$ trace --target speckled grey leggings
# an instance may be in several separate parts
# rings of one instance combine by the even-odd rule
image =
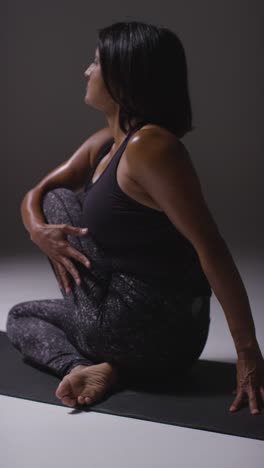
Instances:
[[[210,320],[210,300],[208,296],[193,298],[185,298],[171,294],[165,295],[155,287],[135,277],[118,271],[118,263],[117,259],[108,260],[88,231],[88,235],[82,237],[67,235],[67,241],[91,260],[91,268],[87,268],[79,262],[71,258],[81,277],[81,285],[78,287],[70,274],[72,294],[68,295],[61,289],[64,298],[27,301],[14,305],[9,312],[6,327],[7,335],[15,347],[21,352],[25,362],[48,371],[62,378],[75,366],[79,364],[90,365],[108,361],[117,366],[120,371],[120,375],[151,378],[158,371],[159,376],[163,373],[165,377],[174,369],[180,371],[191,367],[201,354],[207,339]],[[64,188],[59,188],[46,193],[43,199],[42,209],[46,222],[52,224],[69,224],[80,227],[79,223],[84,192],[76,193]],[[47,256],[55,275],[52,263]]]

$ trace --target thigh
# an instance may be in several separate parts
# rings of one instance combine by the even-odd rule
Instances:
[[[70,322],[70,308],[64,299],[49,299],[45,300],[37,300],[25,301],[17,304],[12,307],[9,312],[9,316],[11,316],[16,319],[25,318],[36,318],[41,319],[62,329],[67,326],[67,323]]]
[[[47,342],[56,343],[57,340],[63,339],[62,331],[69,342],[85,355],[93,352],[96,357],[96,348],[90,346],[89,337],[94,337],[96,333],[96,309],[92,307],[82,308],[77,308],[70,299],[55,299],[27,301],[19,303],[13,306],[9,312],[6,327],[10,336],[12,335],[15,330],[26,336],[34,330],[34,333],[43,334],[43,339],[47,338]]]
[[[130,369],[148,369],[168,366],[170,362],[179,358],[178,351],[184,346],[188,349],[187,338],[190,342],[190,307],[181,297],[175,298],[173,302],[169,301],[154,287],[141,280],[130,275],[119,273],[113,273],[107,294],[100,306],[98,316],[98,333],[97,338],[105,360],[111,355],[117,364]]]
[[[73,236],[68,236],[69,242],[90,258],[92,262],[91,272],[79,262],[75,262],[83,282],[79,288],[73,280],[71,296],[65,298],[72,307],[72,313],[77,332],[81,327],[83,335],[87,341],[95,346],[105,360],[110,357],[123,362],[139,365],[143,362],[153,363],[154,361],[165,364],[174,359],[179,361],[179,356],[185,359],[193,354],[197,347],[201,343],[200,338],[204,329],[201,321],[196,321],[192,313],[192,299],[162,292],[155,287],[131,275],[112,269],[112,265],[106,264],[103,251],[96,244],[92,236],[88,234],[81,238]],[[83,196],[78,195],[67,189],[56,189],[48,193],[43,208],[50,223],[66,223],[78,226],[82,207],[81,201]],[[91,278],[90,272],[94,275],[94,284],[92,289],[87,287],[84,278]]]
[[[67,234],[66,237],[70,245],[85,255],[91,262],[91,267],[87,268],[80,262],[71,257],[71,259],[78,271],[80,275],[84,279],[87,284],[92,286],[95,283],[105,286],[109,281],[111,269],[111,262],[105,255],[103,249],[99,247],[92,235],[89,232],[84,236],[73,235]],[[76,193],[66,188],[57,188],[46,193],[43,199],[42,204],[43,215],[46,223],[55,224],[67,224],[76,227],[80,227],[80,221],[84,196],[80,193]],[[73,278],[71,283],[75,284]]]

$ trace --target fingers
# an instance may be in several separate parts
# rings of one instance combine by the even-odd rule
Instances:
[[[229,409],[231,411],[236,411],[241,407],[244,402],[245,398],[244,391],[241,389],[238,393],[235,399],[231,405]]]
[[[61,287],[61,288],[65,290],[67,294],[69,294],[71,290],[70,284],[67,271],[64,266],[58,263],[57,266],[58,272],[58,280]]]
[[[235,399],[231,405],[229,409],[231,411],[237,411],[243,404],[247,402],[247,398],[248,399],[250,411],[252,415],[259,414],[260,412],[258,408],[258,404],[257,391],[253,387],[249,387],[248,394],[248,396],[243,389],[240,389]],[[262,397],[262,398],[264,402],[264,389],[260,387],[260,393]]]
[[[258,414],[259,412],[257,398],[257,391],[251,387],[249,389],[249,402],[250,410],[252,414]]]
[[[91,262],[79,251],[75,249],[69,244],[68,243],[67,250],[71,256],[72,257],[81,263],[85,266],[89,268],[91,266]]]
[[[63,289],[64,287],[63,279],[62,279],[58,266],[57,262],[52,261],[53,265],[56,275],[60,288]]]
[[[64,257],[62,258],[62,262],[68,272],[71,274],[77,285],[78,286],[80,286],[81,280],[78,271],[74,265],[68,258]]]
[[[69,272],[78,286],[81,284],[81,279],[78,271],[71,260],[65,256],[65,250],[74,259],[82,263],[85,267],[90,268],[91,264],[90,260],[84,255],[79,251],[74,248],[65,240],[58,242],[61,251],[60,253],[60,257],[57,261],[58,280],[61,288],[62,287],[67,291],[65,292],[70,292],[70,286],[68,278],[67,272]],[[63,224],[59,226],[65,234],[76,235],[80,236],[82,235],[86,235],[88,231],[88,228],[81,228],[73,226],[67,224]]]
[[[62,226],[62,230],[67,234],[74,235],[86,235],[88,231],[88,228],[81,228],[73,226],[67,224],[63,224]]]
[[[67,250],[71,256],[72,257],[76,260],[83,264],[85,266],[89,268],[91,264],[88,258],[79,251],[74,248],[69,244],[66,245]],[[88,228],[80,228],[65,224],[66,225],[62,225],[62,228],[65,233],[72,235],[77,235],[81,236],[82,235],[86,235],[88,231]],[[65,247],[65,245],[63,242],[63,247]]]

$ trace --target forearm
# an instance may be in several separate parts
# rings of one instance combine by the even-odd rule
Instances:
[[[22,201],[20,211],[21,209],[21,215],[23,223],[25,227],[30,234],[38,225],[45,223],[45,219],[42,210],[41,205],[42,199],[45,193],[44,188],[36,187],[31,190],[27,192]]]
[[[257,342],[255,328],[247,293],[239,273],[232,257],[223,239],[223,243],[216,251],[199,256],[202,268],[213,290],[223,309],[235,346],[238,356],[241,356],[250,354],[261,353]]]

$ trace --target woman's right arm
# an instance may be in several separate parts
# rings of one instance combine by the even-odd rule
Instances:
[[[21,213],[23,224],[29,233],[31,238],[35,229],[42,226],[45,222],[41,207],[43,198],[46,192],[59,187],[68,188],[73,191],[78,191],[83,187],[88,177],[89,170],[92,166],[95,157],[102,146],[113,137],[108,126],[98,131],[87,139],[70,158],[58,166],[46,176],[34,187],[25,194],[21,204]]]
[[[21,205],[21,214],[24,226],[30,234],[30,238],[50,259],[53,265],[60,287],[65,289],[67,293],[71,291],[70,274],[79,285],[80,277],[77,269],[72,260],[74,259],[82,263],[87,267],[88,258],[80,252],[69,245],[65,236],[68,234],[75,235],[87,235],[76,227],[59,225],[54,225],[46,224],[42,211],[42,200],[46,192],[59,187],[68,188],[73,191],[77,191],[82,188],[87,179],[89,171],[93,164],[95,158],[103,145],[112,138],[109,127],[107,127],[94,134],[84,142],[76,152],[65,162],[59,165],[26,194],[23,199]]]

